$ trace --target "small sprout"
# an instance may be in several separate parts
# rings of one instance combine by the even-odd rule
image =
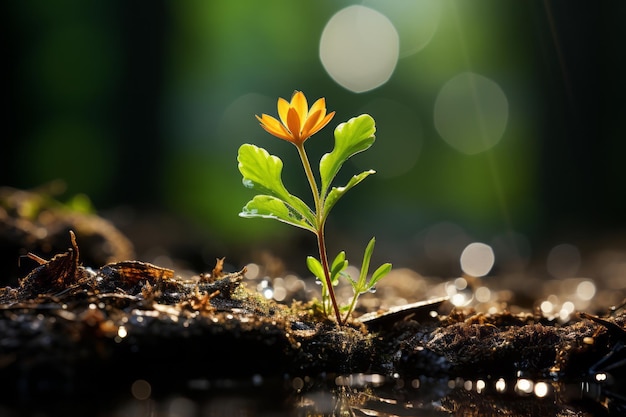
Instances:
[[[391,271],[392,266],[390,263],[386,263],[377,268],[368,282],[367,277],[371,256],[373,252],[375,242],[375,238],[372,238],[366,248],[358,281],[356,281],[351,278],[348,279],[352,285],[354,292],[353,298],[348,310],[346,318],[351,314],[354,309],[358,297],[362,294],[369,292],[375,292],[375,287],[376,283]]]
[[[337,187],[331,185],[342,166],[350,157],[371,147],[375,140],[375,121],[370,115],[363,114],[338,125],[334,132],[335,145],[332,151],[323,155],[319,162],[319,187],[304,147],[305,141],[326,126],[334,116],[336,112],[327,113],[325,99],[320,97],[309,109],[306,97],[302,92],[296,91],[289,102],[279,97],[277,108],[280,120],[266,114],[256,116],[263,128],[272,135],[291,143],[296,147],[313,196],[314,204],[313,209],[299,198],[289,193],[282,180],[283,161],[278,157],[270,154],[264,149],[251,144],[244,144],[239,148],[238,157],[239,169],[243,177],[243,186],[257,190],[261,193],[248,202],[239,216],[248,218],[257,217],[274,219],[309,231],[316,234],[319,252],[319,259],[311,256],[307,257],[307,266],[320,282],[322,289],[322,310],[328,317],[334,313],[337,323],[344,324],[350,317],[361,294],[374,290],[376,283],[391,270],[391,264],[387,263],[379,267],[368,280],[369,265],[375,242],[373,237],[366,248],[359,279],[355,280],[345,273],[348,263],[345,252],[341,251],[330,264],[327,256],[325,236],[325,225],[329,212],[344,194],[376,171],[367,170],[351,177],[345,185]],[[350,282],[355,292],[350,304],[341,306],[337,303],[334,288],[342,277]]]

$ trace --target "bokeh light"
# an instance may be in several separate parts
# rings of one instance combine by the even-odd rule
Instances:
[[[515,392],[521,395],[529,394],[533,392],[534,386],[534,382],[531,380],[522,378],[518,380],[515,386]]]
[[[554,246],[549,253],[546,262],[546,268],[551,275],[556,278],[564,278],[576,276],[580,267],[581,259],[581,255],[579,250],[575,245],[564,243]]]
[[[508,120],[508,100],[500,86],[492,80],[476,73],[466,72],[457,75],[444,84],[437,97],[434,109],[434,123],[439,134],[448,144],[457,150],[469,155],[480,153],[490,149],[499,142],[506,128]]]
[[[361,4],[381,12],[390,19],[398,32],[400,40],[400,57],[404,58],[420,51],[427,46],[435,34],[439,26],[442,6],[442,2],[438,0],[366,0]]]
[[[482,303],[486,303],[490,301],[491,299],[491,291],[488,287],[482,286],[478,288],[477,288],[475,292],[475,297],[478,302]]]
[[[445,291],[451,303],[457,307],[469,305],[474,299],[474,295],[465,278],[459,277],[445,285]]]
[[[534,388],[534,392],[537,397],[542,398],[547,396],[550,392],[550,387],[546,382],[540,381],[535,384]]]
[[[499,378],[496,382],[495,385],[496,391],[499,393],[503,393],[505,392],[507,388],[507,384],[505,380],[503,378]]]
[[[138,379],[133,382],[131,386],[131,392],[132,396],[138,400],[146,400],[151,397],[152,389],[151,384],[147,381],[142,379]]]
[[[358,93],[368,91],[380,86],[389,80],[396,66],[399,55],[399,40],[398,33],[389,19],[379,12],[367,7],[356,5],[343,9],[332,16],[326,25],[321,35],[319,51],[321,61],[324,67],[333,80],[348,90]]]
[[[265,136],[265,132],[259,129],[258,123],[254,116],[256,114],[266,113],[276,115],[276,98],[272,98],[254,93],[250,93],[240,96],[226,106],[223,112],[218,125],[216,138],[218,143],[213,143],[213,147],[219,147],[230,153],[236,152],[241,142],[237,141],[233,141],[232,138],[241,138],[241,140],[250,141],[256,140]]]
[[[487,275],[493,266],[495,261],[495,256],[492,248],[486,244],[478,242],[475,242],[468,245],[463,251],[460,258],[461,266],[462,269],[465,274],[475,277],[481,277]]]
[[[596,286],[592,281],[588,280],[584,280],[579,283],[576,288],[576,294],[580,299],[584,301],[588,301],[592,299],[596,292]]]
[[[622,245],[624,195],[616,192],[624,182],[625,170],[618,169],[625,141],[614,140],[624,125],[617,96],[599,107],[595,91],[584,80],[595,80],[612,89],[623,71],[612,52],[619,44],[616,24],[594,27],[610,15],[553,4],[554,27],[547,26],[545,11],[516,3],[470,4],[457,0],[364,0],[357,2],[285,2],[261,6],[248,2],[173,2],[121,8],[114,2],[94,9],[86,2],[68,10],[13,2],[6,8],[9,61],[7,131],[0,157],[4,184],[26,190],[59,179],[66,183],[63,203],[78,194],[86,194],[99,214],[111,214],[136,245],[138,258],[178,270],[183,277],[206,268],[217,257],[225,256],[235,267],[260,260],[251,255],[261,246],[285,259],[286,269],[269,274],[263,263],[248,275],[253,288],[267,278],[259,293],[280,301],[320,291],[312,282],[306,289],[298,278],[308,273],[302,260],[314,244],[300,231],[270,221],[241,219],[237,214],[254,193],[242,186],[236,162],[237,147],[246,142],[254,143],[283,158],[285,186],[294,194],[313,202],[293,148],[260,129],[253,115],[264,112],[276,115],[276,99],[301,89],[313,100],[322,96],[338,117],[307,146],[314,166],[332,144],[332,128],[356,114],[369,112],[377,122],[377,138],[372,150],[355,156],[336,179],[339,186],[359,168],[378,171],[335,208],[327,226],[334,250],[360,248],[362,232],[377,236],[377,259],[453,283],[446,287],[456,302],[489,309],[503,300],[514,304],[522,299],[564,322],[574,317],[576,311],[621,304],[626,286],[626,254],[618,250],[596,254],[596,231]],[[460,287],[459,255],[474,240],[490,244],[499,264],[493,280],[469,280],[471,269],[463,270],[468,286]],[[600,35],[579,48],[580,27]],[[607,43],[605,53],[586,55],[584,47]],[[157,222],[170,216],[178,234]],[[552,43],[551,28],[557,32],[563,49]],[[383,296],[385,288],[378,285],[377,299]]]

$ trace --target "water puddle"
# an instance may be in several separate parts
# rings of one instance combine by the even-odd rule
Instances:
[[[428,416],[616,416],[626,413],[626,398],[614,392],[617,387],[612,383],[610,376],[597,376],[594,380],[570,383],[522,378],[510,380],[488,378],[475,380],[461,379],[406,378],[373,374],[355,374],[337,376],[265,378],[259,375],[243,380],[220,379],[216,380],[198,379],[187,381],[186,386],[169,393],[167,387],[155,386],[145,380],[135,380],[127,389],[112,393],[94,393],[93,398],[49,398],[39,401],[0,406],[0,415],[8,417],[27,416],[43,417],[61,415],[68,417],[88,415],[98,417],[172,417],[291,416],[295,417]]]

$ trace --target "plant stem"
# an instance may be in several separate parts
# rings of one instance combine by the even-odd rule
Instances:
[[[343,323],[340,312],[333,289],[326,251],[324,232],[325,217],[323,211],[323,203],[319,194],[319,190],[316,183],[315,177],[313,173],[303,144],[296,144],[305,172],[307,178],[314,198],[316,221],[316,231],[315,233],[317,237],[320,259],[324,272],[326,284],[336,318],[339,325]]]
[[[336,318],[339,325],[343,324],[340,312],[335,296],[329,269],[325,245],[324,232],[323,227],[317,231],[318,244],[319,250],[321,263],[324,271],[326,282],[328,287],[328,291]]]
[[[357,300],[360,294],[361,293],[355,291],[355,293],[351,303],[344,319],[344,322],[347,322],[351,315],[355,307],[356,303]]]

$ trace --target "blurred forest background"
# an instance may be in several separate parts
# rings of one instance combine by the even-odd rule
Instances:
[[[284,259],[290,269],[304,270],[303,254],[315,254],[314,236],[273,221],[241,219],[237,214],[254,193],[242,186],[236,162],[237,148],[249,141],[284,159],[286,185],[293,194],[309,197],[294,146],[270,136],[259,127],[254,114],[276,114],[276,100],[301,89],[311,101],[325,96],[328,110],[338,112],[329,126],[306,143],[314,161],[332,147],[332,128],[360,113],[370,113],[377,122],[377,140],[372,150],[359,155],[342,169],[343,178],[370,167],[378,173],[358,186],[334,208],[327,231],[331,253],[344,249],[357,258],[371,235],[377,238],[376,258],[427,273],[433,264],[451,262],[458,271],[458,255],[469,242],[482,241],[494,247],[497,263],[511,260],[522,264],[564,242],[578,247],[624,236],[626,205],[626,104],[626,17],[624,1],[537,0],[506,2],[498,0],[230,1],[26,1],[2,2],[4,132],[0,149],[0,184],[29,190],[61,179],[67,188],[60,200],[86,194],[97,212],[115,221],[137,245],[139,259],[155,261],[155,249],[188,257],[196,270],[222,256],[241,267],[261,248]]]

